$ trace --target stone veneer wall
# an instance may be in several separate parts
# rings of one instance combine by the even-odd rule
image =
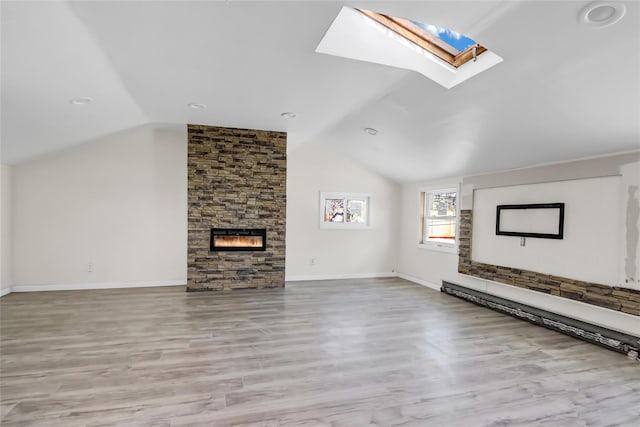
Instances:
[[[286,133],[280,132],[192,125],[188,125],[188,268],[187,291],[229,290],[243,288],[284,287],[285,261],[286,192]],[[209,252],[211,227],[254,228],[267,228],[267,251],[229,252]]]
[[[472,237],[472,210],[460,210],[460,227],[458,272],[464,274],[502,283],[562,297],[634,315],[640,316],[640,291],[629,289],[586,282],[520,269],[474,262],[471,258]]]

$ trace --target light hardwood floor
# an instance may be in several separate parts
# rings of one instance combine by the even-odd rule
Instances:
[[[294,283],[288,283],[286,289],[236,291],[232,293],[186,293],[183,287],[11,294],[1,298],[1,396],[2,426],[350,426],[636,426],[640,425],[640,365],[625,356],[399,279],[373,279]]]

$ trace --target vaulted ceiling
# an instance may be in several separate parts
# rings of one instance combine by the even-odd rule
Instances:
[[[599,30],[580,23],[577,16],[589,1],[405,1],[347,2],[325,1],[133,1],[35,2],[1,1],[2,92],[2,163],[12,164],[138,126],[176,127],[189,123],[287,131],[290,152],[305,144],[316,144],[353,159],[394,180],[402,182],[489,171],[631,150],[640,148],[640,3],[622,1],[627,13],[617,24]],[[473,38],[505,59],[502,63],[448,90],[416,72],[317,53],[316,47],[344,5],[364,8],[450,28]],[[72,105],[70,98],[93,97],[88,105]],[[379,130],[375,137],[362,131],[366,126]],[[297,118],[284,119],[281,112],[295,111]],[[188,108],[189,103],[206,104],[206,109]]]

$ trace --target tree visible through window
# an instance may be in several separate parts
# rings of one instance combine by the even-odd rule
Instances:
[[[321,193],[320,207],[321,209],[321,220],[320,224],[322,228],[365,228],[369,226],[369,204],[370,196],[366,194],[338,193]]]
[[[325,203],[324,222],[345,222],[344,207],[345,199],[326,199]]]

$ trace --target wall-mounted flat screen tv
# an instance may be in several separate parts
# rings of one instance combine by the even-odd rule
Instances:
[[[498,205],[496,213],[496,235],[557,239],[563,239],[564,223],[564,203],[545,203],[543,204],[520,204]]]

